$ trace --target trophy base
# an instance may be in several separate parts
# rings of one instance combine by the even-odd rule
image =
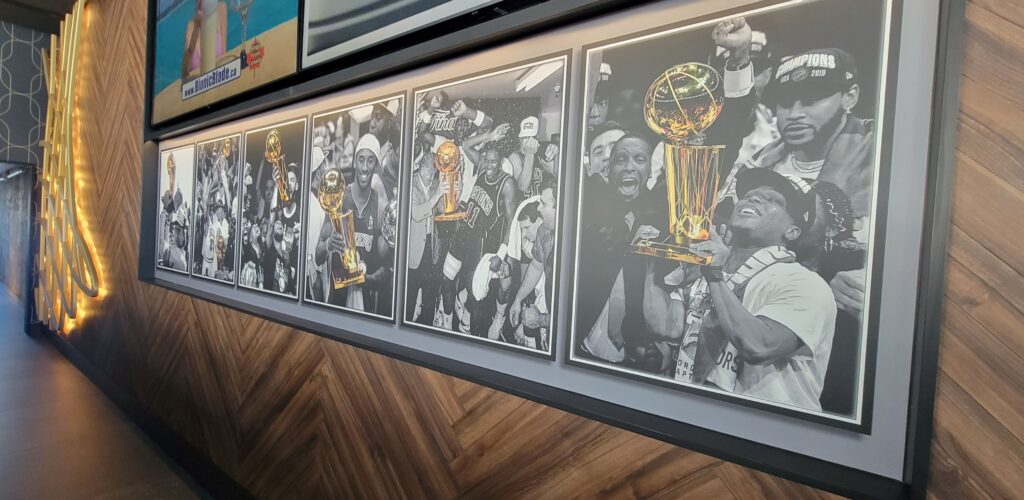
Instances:
[[[360,273],[344,278],[338,278],[336,277],[332,278],[333,284],[333,289],[336,290],[344,288],[352,285],[361,284],[365,282],[365,273],[361,272]]]
[[[687,247],[673,244],[656,242],[649,240],[641,240],[633,245],[633,250],[636,254],[654,257],[677,262],[701,265],[709,265],[712,260],[710,256],[705,256],[697,255],[694,251]]]
[[[434,216],[434,220],[438,222],[449,221],[457,221],[466,219],[467,215],[467,212],[457,212],[453,213],[447,213]]]

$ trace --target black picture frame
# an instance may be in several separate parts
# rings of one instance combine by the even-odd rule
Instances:
[[[822,412],[816,414],[806,411],[752,398],[740,398],[720,390],[713,390],[677,382],[664,378],[630,372],[595,362],[580,361],[574,354],[576,298],[576,279],[570,283],[571,296],[568,341],[564,343],[563,356],[565,364],[693,394],[758,410],[771,412],[827,426],[869,435],[872,429],[879,316],[888,205],[888,188],[890,180],[893,133],[892,126],[881,131],[881,164],[877,168],[875,183],[878,188],[877,202],[872,217],[878,221],[870,244],[874,247],[875,261],[870,263],[873,289],[870,295],[869,316],[864,320],[867,324],[863,369],[864,375],[861,412],[862,418],[857,423],[839,420]],[[583,45],[581,49],[582,62],[577,70],[581,81],[587,82],[588,55],[592,50],[678,29],[683,29],[711,20],[749,12],[754,6],[741,6],[686,20],[663,25]],[[890,94],[895,94],[900,57],[899,29],[890,31],[885,57],[887,78],[883,83]],[[570,264],[575,279],[580,257],[578,218],[573,224],[573,258]],[[902,0],[891,0],[890,26],[899,27],[902,21]],[[582,95],[575,122],[584,124],[589,109],[590,95]],[[885,123],[891,123],[895,115],[896,98],[886,98],[883,113]],[[574,213],[582,213],[584,179],[572,187],[576,190]],[[769,7],[788,3],[788,0],[771,0],[760,3],[757,7]]]
[[[238,162],[235,186],[236,193],[235,207],[236,213],[240,213],[242,198],[240,194],[241,185],[240,180],[243,166],[241,162],[244,158],[244,145],[243,141],[244,135],[241,131],[223,134],[216,137],[194,143],[197,161],[201,146],[226,140],[236,139],[238,146]],[[202,279],[231,288],[236,288],[238,283],[238,262],[240,255],[238,240],[240,235],[238,234],[239,226],[237,219],[232,218],[232,228],[235,232],[235,249],[232,253],[233,265],[233,277],[231,281],[226,281],[203,275],[195,272],[195,256],[193,256],[189,272],[191,277]],[[198,203],[198,192],[199,176],[195,174],[193,192],[193,211]],[[197,232],[193,231],[191,237],[193,242],[197,237]],[[190,252],[194,251],[195,244],[190,241]],[[195,219],[193,214],[193,223]]]
[[[312,137],[315,127],[315,118],[345,111],[376,103],[399,99],[404,107],[396,118],[401,124],[402,130],[399,172],[399,215],[393,261],[392,292],[392,315],[388,317],[313,300],[307,298],[305,293],[306,283],[305,255],[300,255],[300,290],[299,295],[301,304],[308,304],[315,307],[342,314],[349,314],[368,319],[393,325],[398,317],[398,286],[399,280],[397,272],[400,264],[400,253],[405,237],[405,226],[401,210],[404,193],[408,182],[405,176],[404,161],[406,145],[405,129],[409,126],[407,109],[410,105],[408,91],[387,93],[371,98],[336,106],[307,115],[307,132],[305,142],[308,157],[312,154]],[[305,202],[302,218],[302,226],[305,231],[303,239],[308,238],[309,229],[308,224],[309,208],[314,201],[309,188],[313,179],[308,175],[305,179],[306,187],[303,191]]]
[[[236,245],[238,256],[234,288],[275,296],[291,302],[300,302],[302,294],[300,291],[304,285],[303,266],[302,256],[305,249],[305,204],[307,200],[305,194],[309,181],[302,171],[299,181],[299,190],[303,193],[299,197],[297,209],[299,213],[299,224],[300,228],[296,250],[299,256],[296,267],[295,296],[270,290],[243,285],[241,281],[242,251],[241,245]],[[238,178],[240,207],[244,207],[244,199],[245,195],[244,178],[245,161],[248,154],[248,140],[249,134],[291,125],[301,122],[303,129],[300,141],[303,158],[302,165],[296,166],[301,172],[307,158],[310,129],[309,116],[302,114],[278,119],[268,124],[253,128],[246,128],[241,132],[240,165],[241,172]],[[243,229],[243,208],[240,208],[235,222],[236,226],[236,234],[241,240],[241,233]]]
[[[563,104],[561,128],[562,132],[562,150],[558,184],[559,219],[556,226],[556,238],[561,232],[565,213],[564,199],[567,162],[564,154],[571,114],[569,110],[571,100],[570,87],[572,72],[572,50],[562,50],[446,79],[427,85],[416,87],[410,91],[410,103],[407,115],[411,126],[415,112],[413,108],[417,95],[427,89],[440,87],[472,79],[476,77],[501,74],[511,69],[564,57]],[[478,344],[548,360],[555,361],[557,354],[555,346],[560,333],[556,319],[560,310],[560,305],[557,299],[561,284],[560,272],[556,272],[556,278],[553,284],[553,295],[551,317],[550,347],[548,352],[524,348],[501,342],[470,336],[447,332],[408,321],[404,314],[400,315],[400,326],[437,335],[473,342]],[[402,174],[408,178],[412,177],[412,146],[408,145]],[[403,198],[408,204],[411,196],[411,182],[407,181]],[[557,241],[555,255],[557,256],[564,242]],[[565,263],[559,261],[555,268],[560,270]],[[408,262],[407,248],[403,248],[406,254],[402,262]],[[408,269],[403,269],[405,276],[404,285],[408,278]]]
[[[916,308],[904,476],[897,480],[661,417],[580,394],[512,376],[499,371],[438,356],[402,345],[399,339],[369,337],[339,326],[325,326],[314,321],[186,286],[155,276],[156,205],[142,203],[138,276],[140,281],[387,356],[437,371],[643,435],[846,496],[881,498],[926,498],[930,460],[945,262],[949,230],[950,199],[963,46],[966,0],[941,0],[931,113],[924,232],[921,245]],[[330,74],[306,74],[258,97],[224,104],[217,115],[196,115],[159,130],[149,126],[149,98],[147,94],[142,155],[142,200],[158,198],[159,140],[163,140],[415,67],[420,65],[409,61],[408,51],[394,57],[389,56]],[[525,10],[459,34],[457,38],[467,43],[445,48],[432,44],[421,64],[503,40],[508,40],[622,6],[625,2],[603,2],[593,9],[575,10],[554,22],[546,10]],[[151,72],[152,38],[147,43],[147,75]],[[478,31],[486,29],[501,31],[497,36],[484,36]],[[150,15],[150,35],[154,22]]]

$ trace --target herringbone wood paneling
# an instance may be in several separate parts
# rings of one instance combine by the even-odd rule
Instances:
[[[148,408],[256,496],[272,498],[526,497],[811,498],[825,495],[812,489],[459,380],[138,282],[136,272],[140,193],[140,155],[144,75],[145,1],[91,0],[79,100],[82,108],[85,187],[81,200],[103,264],[103,282],[110,292],[71,342]],[[936,419],[931,496],[936,498],[1013,497],[1024,489],[1024,378],[1024,336],[1024,255],[1018,251],[1023,239],[1014,229],[1024,208],[1024,130],[1018,125],[1024,103],[1024,73],[1019,62],[1024,55],[1024,0],[973,0],[970,7],[954,216]]]

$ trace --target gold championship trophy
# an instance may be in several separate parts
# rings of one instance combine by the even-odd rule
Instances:
[[[168,155],[166,167],[167,172],[169,181],[168,191],[173,194],[175,190],[175,178],[176,166],[173,153]]]
[[[343,175],[340,170],[332,168],[325,172],[317,190],[317,197],[324,211],[330,219],[334,231],[342,236],[345,249],[341,252],[331,252],[329,259],[329,266],[333,289],[337,290],[351,285],[365,283],[365,272],[360,269],[360,257],[358,253],[355,240],[354,215],[351,210],[345,213],[341,213],[346,187]]]
[[[287,187],[287,172],[284,161],[285,156],[280,139],[279,133],[277,129],[272,129],[267,136],[265,146],[265,158],[273,167],[278,174],[276,182],[277,186],[278,194],[282,202],[287,203],[291,200]]]
[[[694,242],[706,240],[710,237],[712,219],[717,202],[719,179],[719,156],[724,146],[705,146],[703,132],[713,124],[722,110],[723,94],[721,75],[712,67],[698,63],[687,63],[670,68],[657,78],[650,87],[645,97],[645,118],[647,125],[664,139],[664,162],[669,210],[669,235],[666,241],[639,240],[633,247],[636,253],[679,262],[707,265],[712,258],[698,255],[690,247]]]
[[[438,148],[435,154],[435,166],[443,180],[448,182],[448,190],[443,194],[444,204],[444,213],[435,216],[435,221],[458,221],[466,218],[467,212],[458,212],[459,196],[459,188],[461,173],[459,169],[461,154],[459,148],[454,142],[449,140],[442,143]]]
[[[226,241],[222,234],[217,234],[215,242],[215,253],[217,261],[217,265],[215,271],[220,269],[224,265],[226,254]]]

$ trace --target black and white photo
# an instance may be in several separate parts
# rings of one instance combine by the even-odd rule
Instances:
[[[585,47],[585,99],[580,124],[584,132],[581,154],[574,305],[568,357],[571,363],[745,403],[859,424],[863,415],[873,237],[877,182],[881,173],[879,120],[885,103],[885,41],[889,1],[818,0],[792,3],[746,16],[739,14]]]
[[[546,356],[553,356],[555,282],[558,271],[558,230],[561,206],[559,185],[563,175],[563,132],[567,94],[567,57],[563,55],[469,77],[415,91],[415,120],[409,162],[411,167],[404,319],[405,324]]]
[[[196,146],[195,206],[192,252],[192,275],[234,285],[236,276],[236,241],[235,234],[238,217],[238,185],[241,147],[239,134],[200,143]]]
[[[405,95],[398,95],[313,116],[309,170],[306,235],[304,300],[383,319],[394,320],[396,250],[398,231],[402,129]]]
[[[195,148],[193,144],[179,148],[160,152],[159,188],[160,192],[158,216],[157,268],[188,274],[190,259],[188,245],[191,233],[192,217],[193,182],[195,158]]]
[[[301,224],[304,177],[303,169],[305,150],[306,120],[304,118],[245,132],[242,188],[238,282],[240,287],[254,289],[294,298],[298,298],[299,266],[301,239]]]

